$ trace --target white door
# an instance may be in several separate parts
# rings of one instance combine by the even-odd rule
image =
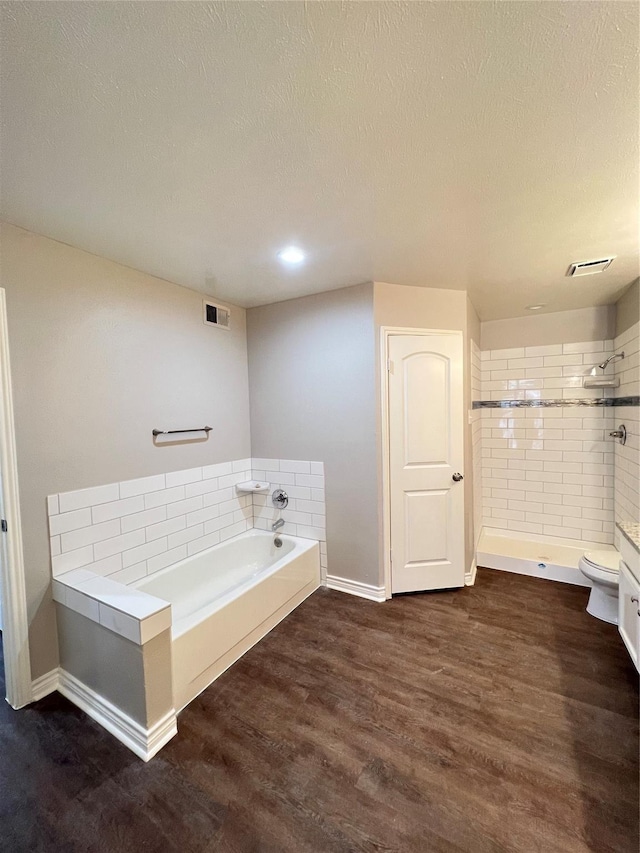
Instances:
[[[463,346],[461,333],[420,335],[402,334],[389,336],[389,426],[391,562],[391,593],[458,587],[464,586],[464,528],[463,435]]]

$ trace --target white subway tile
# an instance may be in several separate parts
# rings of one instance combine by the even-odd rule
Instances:
[[[121,524],[122,532],[124,533],[143,528],[149,525],[157,523],[166,519],[167,515],[167,507],[163,505],[158,507],[128,516],[121,518]]]
[[[74,588],[68,586],[65,591],[65,605],[71,609],[79,613],[87,618],[97,622],[98,620],[99,606],[98,602]]]
[[[144,510],[144,497],[140,495],[104,504],[94,506],[91,510],[93,524],[95,524],[135,513]]]
[[[563,348],[561,344],[551,345],[525,347],[525,357],[536,356],[540,356],[561,355],[563,351]]]
[[[297,486],[306,486],[312,488],[324,488],[324,476],[312,475],[297,473],[295,475]]]
[[[94,554],[93,545],[89,545],[73,551],[66,552],[52,558],[53,575],[58,575],[85,566],[94,561]]]
[[[167,505],[167,518],[171,519],[172,518],[179,515],[183,515],[197,510],[203,508],[203,498],[200,494],[199,496],[193,497]]]
[[[166,485],[167,489],[195,482],[203,479],[202,467],[179,471],[172,472],[165,475]]]
[[[209,478],[195,483],[187,484],[185,487],[185,494],[186,498],[213,493],[218,489],[218,478]]]
[[[110,575],[110,579],[126,585],[131,584],[145,577],[147,573],[147,566],[146,561],[142,561],[127,568]]]
[[[318,540],[324,539],[325,535],[325,531],[323,528],[306,525],[297,525],[297,535],[303,538]]]
[[[531,357],[527,358],[514,358],[508,360],[508,369],[511,370],[517,369],[522,370],[527,368],[532,369],[544,366],[544,362],[542,357]]]
[[[544,367],[552,367],[574,365],[581,365],[583,362],[582,355],[570,355],[544,356]]]
[[[185,488],[183,484],[178,486],[162,490],[149,494],[145,494],[144,498],[145,502],[145,509],[151,509],[163,505],[185,499]]]
[[[196,539],[188,543],[187,548],[188,556],[195,554],[219,544],[220,540],[220,536],[219,532],[213,532]]]
[[[72,551],[97,542],[119,536],[120,532],[120,519],[116,519],[99,524],[95,524],[84,528],[61,534],[61,548],[62,552]]]
[[[546,535],[556,537],[582,539],[582,530],[578,527],[554,525],[545,525],[543,528],[543,534]]]
[[[221,541],[225,541],[247,531],[247,522],[237,522],[232,525],[226,528],[220,530],[220,535]]]
[[[280,469],[280,462],[276,459],[254,458],[251,461],[251,469],[256,468],[268,472],[278,472]]]
[[[220,477],[218,481],[220,489],[234,486],[239,483],[250,479],[250,471],[245,471],[243,472],[238,472]]]
[[[144,543],[145,539],[144,530],[135,530],[102,542],[96,543],[94,547],[96,560],[100,560],[113,554],[122,552],[137,545]]]
[[[522,358],[525,356],[525,352],[524,348],[512,348],[508,349],[490,350],[490,360],[501,359],[509,359]]]
[[[79,585],[96,577],[95,573],[87,568],[80,568],[65,573],[59,577],[60,582],[71,586],[78,587]]]
[[[147,560],[167,550],[167,539],[164,537],[138,546],[129,550],[124,551],[122,555],[123,561],[123,569],[143,560]]]
[[[128,614],[111,607],[103,603],[99,603],[99,618],[95,620],[100,622],[102,626],[114,632],[135,643],[140,643],[140,624],[139,620]]]
[[[71,512],[80,509],[111,501],[117,500],[120,498],[118,483],[108,485],[89,488],[77,491],[68,492],[59,494],[59,507],[61,513]]]
[[[187,528],[216,518],[219,514],[219,509],[217,505],[212,505],[188,514],[186,517]]]
[[[156,556],[152,557],[147,560],[147,567],[148,575],[161,569],[187,558],[187,544],[182,544],[174,548]]]
[[[49,517],[49,524],[51,536],[82,528],[87,527],[91,525],[91,508],[82,509]]]
[[[123,499],[161,490],[165,488],[165,478],[164,474],[160,474],[131,480],[119,483],[119,497]]]
[[[145,528],[146,541],[151,542],[160,538],[177,532],[183,530],[186,526],[186,520],[184,514]]]
[[[233,473],[233,466],[231,462],[227,462],[223,463],[218,463],[211,465],[202,467],[202,479],[210,479],[228,475]]]
[[[200,523],[175,533],[168,535],[168,548],[172,549],[180,545],[185,544],[194,540],[200,538],[204,535],[204,524]]]
[[[203,503],[204,507],[219,504],[232,499],[234,496],[234,491],[232,487],[221,489],[219,489],[215,492],[203,496]]]
[[[94,574],[102,576],[110,576],[122,569],[122,558],[119,552],[101,560],[91,563],[87,568]]]
[[[47,496],[47,508],[49,516],[53,515],[58,514],[59,510],[59,506],[58,495]]]

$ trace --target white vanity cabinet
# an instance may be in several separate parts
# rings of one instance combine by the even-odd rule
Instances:
[[[619,583],[618,625],[621,636],[638,671],[640,671],[640,554],[634,545],[627,539],[623,537],[620,543],[621,557]]]
[[[636,667],[640,672],[640,585],[624,562],[621,562],[619,580],[619,631]]]

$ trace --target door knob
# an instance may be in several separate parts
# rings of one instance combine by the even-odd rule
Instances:
[[[455,473],[452,475],[452,479],[456,482],[463,480],[463,475],[460,473]]]

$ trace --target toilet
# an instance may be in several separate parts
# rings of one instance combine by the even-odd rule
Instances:
[[[618,594],[620,553],[614,550],[595,550],[585,552],[578,562],[578,566],[581,571],[592,583],[592,587],[586,610],[589,614],[610,624],[618,624]]]

